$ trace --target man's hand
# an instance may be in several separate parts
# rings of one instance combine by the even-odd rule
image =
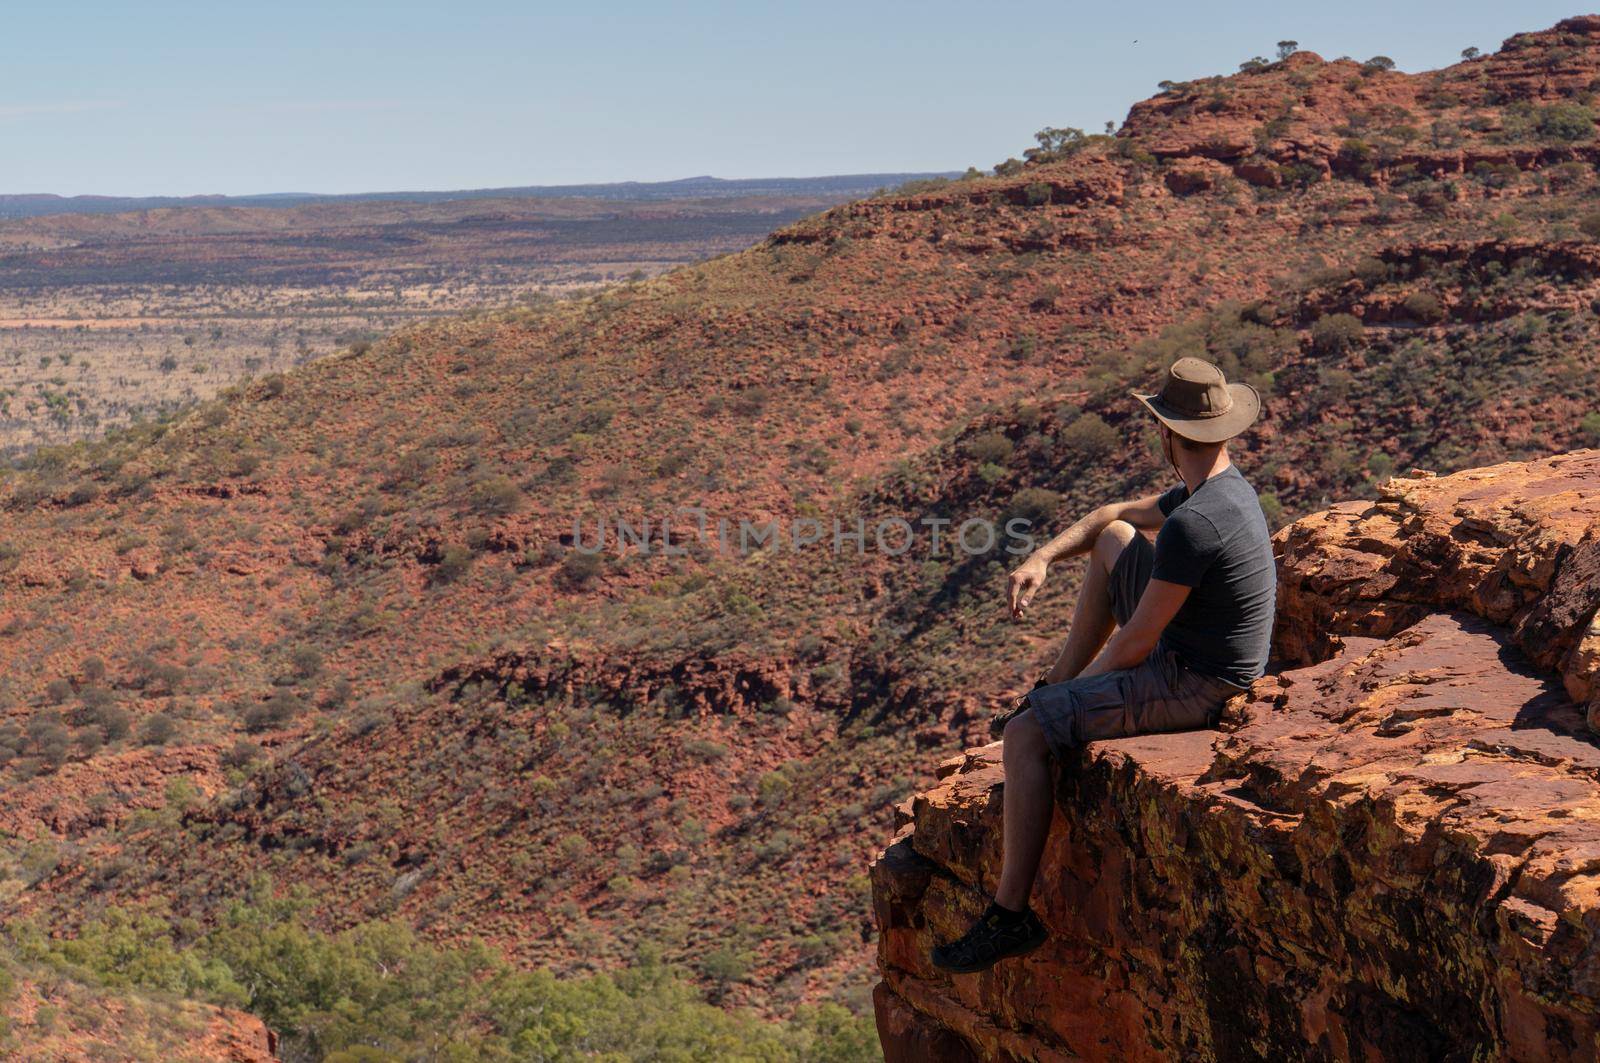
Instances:
[[[1020,619],[1036,593],[1046,580],[1047,564],[1035,554],[1010,574],[1009,581],[1009,599],[1011,614],[1014,619]]]

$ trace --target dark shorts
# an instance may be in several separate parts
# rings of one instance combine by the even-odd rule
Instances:
[[[1242,689],[1229,682],[1193,671],[1173,652],[1158,645],[1146,660],[1131,668],[1072,680],[1035,689],[1028,696],[1031,713],[1042,727],[1051,751],[1058,756],[1091,741],[1134,735],[1197,729],[1216,725],[1224,703]],[[1112,611],[1119,626],[1125,624],[1132,615],[1151,576],[1155,547],[1142,535],[1136,535],[1116,561],[1109,583]]]

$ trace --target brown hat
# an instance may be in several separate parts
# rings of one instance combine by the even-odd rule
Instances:
[[[1178,436],[1200,443],[1219,443],[1238,435],[1254,422],[1260,412],[1260,398],[1256,390],[1248,384],[1229,384],[1220,369],[1211,363],[1195,357],[1182,357],[1172,364],[1159,394],[1132,394]]]

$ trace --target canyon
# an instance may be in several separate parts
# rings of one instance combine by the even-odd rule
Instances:
[[[567,298],[423,319],[123,428],[32,451],[0,480],[0,915],[18,982],[68,975],[118,994],[161,990],[257,1015],[289,1052],[316,1059],[356,1044],[424,1056],[444,1037],[505,1048],[558,999],[609,1000],[612,1019],[676,1000],[689,1026],[799,1057],[836,1037],[858,1058],[875,1014],[888,1050],[907,1055],[1410,1056],[1474,1042],[1509,1055],[1580,1055],[1590,1028],[1587,787],[1596,655],[1587,502],[1600,428],[1600,212],[1595,211],[1600,19],[1586,16],[1511,38],[1496,52],[1420,74],[1305,52],[1161,89],[1111,135],[1049,135],[1022,161],[852,200],[777,226],[746,249]],[[1266,413],[1234,453],[1280,537],[1284,593],[1277,668],[1227,730],[1099,746],[1066,775],[1047,917],[1057,944],[1022,968],[954,985],[920,967],[927,943],[969,915],[994,866],[997,771],[988,721],[1028,687],[1066,628],[1080,569],[1059,565],[1021,627],[1001,609],[1009,555],[987,552],[575,550],[573,528],[698,508],[712,521],[1026,520],[1043,533],[1103,502],[1169,487],[1147,420],[1129,398],[1181,354],[1201,354],[1263,392]],[[284,1001],[252,965],[281,945],[331,959],[421,957],[360,970],[361,998]],[[470,230],[480,204],[419,209],[443,246]],[[23,1009],[13,1034],[38,1040],[47,1024]],[[21,274],[47,268],[48,250],[14,261]],[[116,248],[62,249],[80,263]]]

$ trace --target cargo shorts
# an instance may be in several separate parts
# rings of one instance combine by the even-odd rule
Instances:
[[[1133,667],[1037,688],[1028,694],[1029,709],[1042,728],[1052,754],[1059,756],[1092,741],[1136,735],[1198,729],[1216,725],[1226,701],[1244,689],[1224,680],[1194,671],[1174,652],[1159,644],[1144,661]],[[1113,614],[1119,627],[1128,623],[1151,577],[1155,548],[1145,536],[1136,534],[1113,566],[1109,588]]]

